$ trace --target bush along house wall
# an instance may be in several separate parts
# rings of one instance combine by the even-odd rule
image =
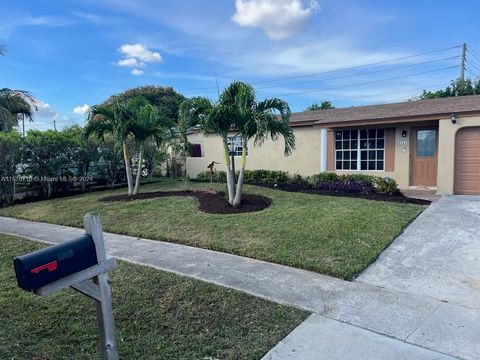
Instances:
[[[298,174],[291,175],[287,172],[283,171],[261,170],[245,170],[245,183],[256,185],[268,185],[271,187],[295,191],[314,190],[318,190],[343,193],[350,193],[367,194],[376,193],[384,195],[394,195],[399,193],[397,184],[394,179],[361,174],[356,174],[340,175],[333,172],[324,172],[307,177],[303,177]],[[203,182],[211,181],[216,182],[226,182],[226,174],[222,171],[216,171],[213,175],[206,171],[198,174],[196,180]]]

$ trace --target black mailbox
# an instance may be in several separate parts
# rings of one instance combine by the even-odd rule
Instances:
[[[60,244],[54,245],[38,251],[14,258],[14,265],[18,286],[23,289],[29,291],[33,291],[45,285],[97,264],[97,258],[94,241],[90,235],[84,235],[80,237]]]

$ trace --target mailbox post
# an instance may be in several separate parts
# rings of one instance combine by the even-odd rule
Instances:
[[[49,247],[14,259],[14,265],[19,287],[28,291],[32,291],[41,296],[45,296],[67,287],[71,287],[94,300],[96,305],[97,324],[99,335],[101,356],[102,360],[118,360],[118,355],[115,340],[115,332],[112,309],[111,294],[108,277],[108,272],[116,267],[116,259],[106,255],[102,226],[100,216],[96,214],[90,213],[84,216],[84,226],[87,234],[79,238]]]

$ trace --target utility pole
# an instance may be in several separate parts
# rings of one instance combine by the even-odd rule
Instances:
[[[467,48],[467,44],[465,43],[463,43],[462,50],[461,62],[460,73],[460,81],[462,84],[463,86],[465,79],[465,75],[464,77],[465,70],[466,54]]]
[[[57,131],[56,126],[56,121],[54,118],[53,123],[54,131]]]

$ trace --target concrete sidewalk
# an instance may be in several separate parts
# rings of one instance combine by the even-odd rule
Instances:
[[[268,359],[296,358],[301,359],[355,359],[369,347],[372,351],[369,359],[405,359],[409,358],[430,359],[447,359],[449,355],[467,359],[475,359],[480,352],[480,333],[474,324],[480,322],[480,310],[446,303],[427,296],[419,296],[391,290],[365,283],[349,282],[315,273],[233,255],[175,244],[106,233],[107,250],[109,254],[121,259],[192,277],[239,290],[280,303],[295,306],[316,313],[304,325],[299,327],[267,355]],[[0,217],[0,232],[52,243],[58,243],[84,233],[81,229]],[[328,333],[328,328],[347,337],[342,347],[338,342],[319,340],[328,339],[327,335],[335,337],[335,333]],[[280,350],[292,347],[303,350],[303,354],[296,357],[287,356],[287,352]]]

